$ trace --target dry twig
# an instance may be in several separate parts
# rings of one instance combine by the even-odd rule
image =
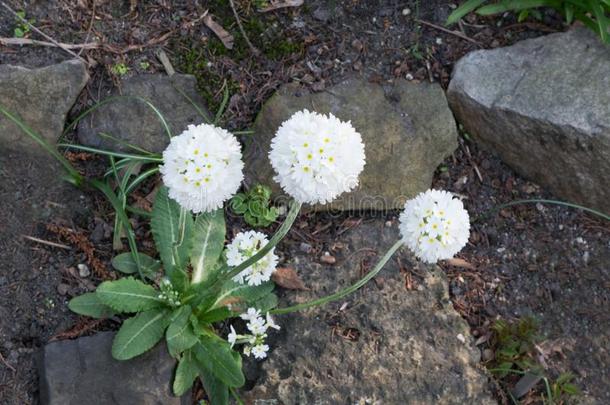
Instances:
[[[260,55],[260,51],[251,43],[242,25],[238,14],[235,7],[234,2],[233,0],[229,0],[230,5],[237,23],[241,33],[250,49],[253,54],[253,55],[258,56]]]
[[[272,11],[283,8],[292,7],[296,7],[301,6],[304,2],[304,0],[281,0],[277,1],[272,1],[270,5],[264,8],[257,10],[260,12],[267,12]]]
[[[477,41],[465,35],[458,31],[453,31],[432,23],[423,20],[417,19],[414,20],[417,22],[423,24],[430,27],[455,36],[470,42],[477,45],[477,46],[482,47],[482,45]]]

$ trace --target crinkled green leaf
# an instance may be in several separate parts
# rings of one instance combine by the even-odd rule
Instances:
[[[253,307],[259,310],[263,313],[265,313],[277,307],[278,303],[278,298],[274,293],[270,293],[265,296],[258,299],[254,301],[248,302],[247,307]]]
[[[119,312],[138,312],[158,307],[162,305],[162,301],[158,297],[159,292],[151,286],[144,283],[131,277],[127,277],[114,281],[106,281],[99,285],[95,293],[100,301],[104,304]]]
[[[170,278],[174,287],[181,291],[185,290],[188,283],[186,269],[188,262],[191,244],[191,236],[193,225],[193,220],[191,214],[186,210],[182,210],[178,203],[169,197],[167,187],[163,186],[159,190],[155,199],[152,213],[151,224],[152,233],[163,264],[166,275]]]
[[[198,341],[192,329],[190,318],[192,311],[191,307],[187,305],[179,308],[174,311],[171,322],[166,332],[166,339],[169,353],[174,357],[178,356],[183,351],[189,349]]]
[[[199,344],[194,345],[193,350],[201,366],[211,373],[222,382],[230,387],[239,387],[243,385],[245,380],[241,367],[241,357],[236,357],[228,342],[213,334],[208,332],[203,334],[199,338]]]
[[[203,384],[206,393],[210,400],[212,405],[229,405],[229,388],[211,372],[205,367],[198,362],[198,366],[199,374]]]
[[[113,341],[112,352],[113,357],[118,360],[126,360],[142,354],[154,346],[163,336],[165,330],[170,320],[170,310],[165,308],[159,308],[139,313],[135,316],[124,321],[122,326]]]
[[[114,310],[100,301],[96,293],[86,293],[82,295],[71,299],[68,305],[70,310],[78,314],[88,316],[94,318],[106,318],[114,315]]]
[[[177,366],[173,384],[173,391],[176,396],[181,396],[191,388],[199,372],[199,366],[193,353],[189,350],[188,350],[183,353]]]
[[[192,280],[193,284],[197,284],[208,281],[223,251],[225,238],[226,228],[223,209],[219,209],[209,213],[201,213],[196,219],[192,234],[191,251],[190,255],[193,272]]]
[[[213,309],[199,316],[198,318],[201,322],[206,323],[212,323],[221,321],[231,317],[235,317],[235,312],[234,312],[223,306],[218,308]]]

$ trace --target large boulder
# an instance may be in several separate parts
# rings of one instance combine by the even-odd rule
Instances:
[[[0,65],[0,106],[18,118],[52,144],[56,142],[63,130],[66,116],[89,78],[86,67],[83,63],[76,60],[72,60],[38,69],[30,69],[18,66],[6,65]],[[29,153],[44,150],[30,138],[12,121],[0,113],[0,147],[9,148]]]
[[[118,361],[112,358],[111,349],[114,332],[102,332],[89,337],[50,343],[43,350],[40,373],[41,405],[80,405],[92,402],[97,404],[182,405],[191,405],[190,392],[182,397],[174,397],[171,392],[171,383],[176,362],[170,357],[164,345],[158,345],[146,353],[128,361]]]
[[[561,198],[605,211],[610,212],[610,190],[608,183],[610,168],[610,47],[602,43],[592,31],[581,27],[571,31],[523,41],[510,47],[471,52],[456,64],[448,91],[449,103],[459,122],[482,144],[498,154],[503,160],[524,176],[541,184]]]
[[[494,404],[488,389],[487,377],[478,364],[480,352],[475,348],[466,323],[453,308],[448,293],[447,279],[438,267],[420,265],[404,249],[398,259],[392,258],[378,275],[361,289],[343,299],[327,305],[276,317],[282,331],[269,333],[271,350],[268,359],[260,363],[261,371],[246,374],[255,387],[244,394],[247,400],[262,404]],[[310,291],[287,292],[280,299],[280,306],[300,303],[338,291],[361,278],[399,237],[396,223],[389,228],[382,219],[365,223],[343,234],[333,245],[342,247],[335,266],[318,264],[297,248],[291,249],[287,265],[294,268]],[[408,290],[403,268],[412,273]]]
[[[121,89],[107,95],[111,97],[120,95],[129,97],[120,97],[103,105],[79,122],[77,130],[79,140],[82,144],[98,148],[122,151],[130,151],[130,144],[151,152],[162,152],[170,141],[165,126],[158,115],[146,101],[153,105],[163,117],[172,135],[179,135],[189,124],[198,124],[204,122],[202,114],[211,117],[196,89],[196,78],[191,75],[176,74],[172,76],[157,74],[132,76],[121,83]]]
[[[284,86],[264,105],[255,122],[252,135],[246,148],[246,181],[251,184],[258,182],[271,185],[276,195],[282,194],[279,185],[273,181],[274,173],[268,159],[271,140],[281,123],[297,111],[307,109],[322,113],[331,113],[343,120],[350,120],[357,131],[362,135],[365,145],[366,165],[360,177],[360,186],[354,191],[343,195],[328,205],[314,208],[319,209],[364,210],[383,210],[401,208],[405,201],[430,187],[434,171],[444,158],[452,153],[457,146],[457,130],[443,91],[439,85],[426,83],[415,84],[400,80],[395,85],[386,87],[359,79],[350,79],[319,93],[310,93],[297,85],[289,84]]]

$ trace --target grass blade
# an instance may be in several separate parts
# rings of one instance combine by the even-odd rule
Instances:
[[[473,11],[488,0],[469,0],[455,10],[451,14],[446,21],[445,25],[450,25],[458,22],[462,18],[469,13]]]

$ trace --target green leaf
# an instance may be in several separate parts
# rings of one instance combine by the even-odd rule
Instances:
[[[25,33],[24,32],[21,28],[17,27],[15,28],[14,29],[14,37],[19,38],[20,38],[24,37]]]
[[[229,405],[229,391],[228,386],[221,381],[211,372],[205,367],[198,362],[199,374],[203,384],[206,393],[210,400],[212,405]]]
[[[488,0],[468,0],[454,11],[450,15],[447,20],[446,25],[450,25],[458,22],[462,18],[469,13],[477,8],[481,5]]]
[[[187,305],[179,308],[175,310],[172,316],[172,320],[166,332],[166,339],[169,353],[174,357],[178,356],[183,351],[191,348],[197,342],[197,338],[194,333],[190,322],[190,318],[192,311],[191,307]]]
[[[199,321],[203,323],[208,323],[208,324],[221,321],[231,317],[235,317],[235,312],[234,312],[223,306],[224,307],[217,308],[206,312],[198,317]]]
[[[512,0],[508,1],[505,1],[501,3],[484,6],[477,10],[477,14],[482,15],[491,15],[501,13],[507,11],[519,11],[525,9],[547,6],[552,6],[554,2],[547,0]]]
[[[565,5],[565,14],[566,22],[568,25],[572,24],[572,23],[574,19],[574,9],[572,5],[567,3]]]
[[[114,313],[113,309],[101,302],[96,293],[86,293],[82,295],[71,299],[67,307],[72,311],[78,314],[88,316],[94,318],[107,318],[115,314]]]
[[[127,277],[114,281],[106,281],[99,285],[95,293],[101,302],[119,312],[138,312],[158,307],[162,305],[162,301],[158,299],[158,292],[153,287],[131,277]]]
[[[599,28],[599,34],[603,42],[608,42],[608,20],[599,2],[593,0],[589,0],[588,3],[596,19],[597,24]]]
[[[153,309],[153,310],[142,312],[133,317],[126,320],[114,338],[112,349],[112,354],[115,359],[120,360],[126,360],[142,354],[151,348],[163,337],[164,331],[170,320],[170,313],[168,309]]]
[[[201,366],[225,384],[231,387],[240,387],[245,383],[245,379],[241,369],[241,359],[239,356],[235,357],[229,343],[217,336],[209,332],[200,336],[199,343],[193,347],[196,356]]]
[[[167,187],[163,186],[158,191],[153,208],[151,222],[151,227],[153,236],[167,275],[170,279],[175,287],[180,291],[185,291],[188,282],[187,276],[185,271],[188,261],[193,223],[191,214],[185,210],[181,209],[178,203],[173,200],[169,197]]]
[[[581,391],[575,384],[569,383],[567,383],[562,385],[562,390],[566,393],[570,395],[580,395]]]
[[[230,280],[224,284],[220,294],[211,308],[213,309],[224,305],[225,302],[236,300],[246,302],[251,302],[263,297],[273,291],[274,287],[274,282],[267,282],[257,286],[251,286],[247,284],[241,284]]]
[[[192,280],[193,284],[198,284],[206,281],[210,278],[211,272],[215,267],[223,251],[226,231],[224,212],[221,208],[213,212],[200,214],[196,219],[192,235],[192,246],[190,256],[193,269]]]
[[[137,273],[137,265],[131,252],[125,252],[127,253],[122,253],[114,257],[111,262],[113,267],[120,272],[127,274],[132,274]],[[161,267],[161,263],[157,260],[145,254],[137,252],[143,274],[152,278]]]
[[[176,396],[181,396],[191,388],[199,372],[199,367],[194,355],[190,350],[186,350],[183,354],[176,369],[173,385],[173,391]]]
[[[278,298],[273,292],[267,295],[254,301],[248,303],[248,307],[253,307],[259,310],[263,313],[265,313],[277,307],[278,303]]]

